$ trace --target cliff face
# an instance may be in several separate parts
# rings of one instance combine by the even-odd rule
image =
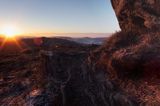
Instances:
[[[160,49],[160,11],[160,1],[158,0],[111,0],[114,9],[117,17],[122,31],[118,33],[111,37],[108,41],[110,43],[107,43],[105,49],[106,49],[112,53],[107,53],[108,55],[110,54],[112,55],[111,64],[112,69],[119,70],[118,72],[120,72],[123,70],[129,70],[129,72],[135,71],[137,70],[142,71],[141,73],[147,73],[143,70],[149,71],[149,66],[152,71],[152,73],[156,74],[160,69],[159,65],[160,63],[159,59]],[[154,64],[158,65],[156,69],[151,66],[155,66]],[[126,74],[128,73],[127,71]]]
[[[115,81],[123,90],[131,96],[136,97],[139,104],[144,105],[152,106],[156,106],[160,105],[159,94],[159,85],[160,79],[159,81],[160,76],[159,71],[160,73],[160,29],[159,31],[160,25],[160,17],[159,19],[160,13],[160,1],[158,0],[111,0],[114,9],[119,22],[120,28],[121,26],[121,31],[117,33],[110,37],[104,45],[94,52],[92,57],[96,57],[98,52],[100,57],[96,58],[97,62],[97,67],[105,67],[105,70],[109,73],[108,78]]]
[[[145,30],[146,31],[160,30],[160,1],[158,0],[111,0],[112,4],[114,9],[119,22],[120,28],[121,26],[122,31],[128,31],[130,30],[135,31],[139,31],[141,32]]]

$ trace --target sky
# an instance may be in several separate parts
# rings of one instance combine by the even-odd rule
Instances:
[[[111,5],[110,0],[0,0],[0,28],[2,29],[4,25],[10,25],[15,26],[24,33],[111,33],[116,31],[119,30],[119,26]]]

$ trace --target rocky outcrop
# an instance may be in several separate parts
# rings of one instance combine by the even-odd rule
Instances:
[[[144,67],[146,71],[148,66],[144,64],[149,64],[149,62],[153,61],[158,64],[160,63],[159,59],[160,57],[160,42],[160,11],[160,1],[158,0],[111,0],[112,4],[119,22],[120,26],[122,30],[121,32],[117,33],[109,39],[110,44],[107,44],[107,45],[106,49],[112,53],[111,55],[112,59],[110,60],[110,64],[109,64],[112,70],[116,70],[118,73],[121,72],[121,75],[127,74],[128,76],[128,73],[136,72],[137,70],[142,73],[147,73],[142,71]],[[156,71],[152,72],[154,74],[160,71],[160,67],[157,67],[155,70],[153,66],[152,69]],[[129,70],[126,72],[122,72],[123,70]]]
[[[73,48],[67,49],[61,46],[61,49],[48,50],[44,50],[39,52],[37,50],[36,54],[31,53],[19,54],[15,57],[15,55],[6,55],[6,57],[0,55],[1,62],[0,63],[0,104],[3,106],[139,106],[135,101],[135,99],[126,94],[118,87],[111,81],[106,77],[107,72],[102,68],[96,69],[95,61],[92,61],[92,55],[90,55],[90,51],[86,50],[82,48],[78,50]]]
[[[56,39],[53,44],[52,40],[46,38],[44,45],[45,50],[41,48],[34,52],[30,52],[26,53],[25,51],[18,55],[0,55],[0,76],[0,104],[3,106],[140,106],[160,106],[160,101],[159,97],[160,93],[159,85],[160,81],[160,41],[159,20],[160,0],[112,0],[113,9],[114,8],[122,30],[109,38],[103,46],[93,51],[94,47],[84,46],[70,42]],[[29,39],[30,44],[33,45]]]
[[[112,80],[123,90],[127,93],[132,97],[136,97],[138,101],[139,105],[146,106],[160,106],[159,94],[160,90],[159,91],[160,73],[159,75],[160,69],[160,13],[160,0],[111,0],[114,9],[120,25],[121,31],[117,33],[110,37],[102,47],[93,52],[91,61],[95,61],[95,70],[100,70],[102,66],[108,74],[106,75]]]
[[[146,31],[160,30],[160,1],[158,0],[111,0],[113,8],[114,8],[115,12],[119,22],[120,28],[121,26],[122,31],[141,31],[139,32]]]
[[[94,66],[90,60],[90,58],[86,59],[88,55],[87,51],[86,53],[56,53],[55,52],[53,56],[47,56],[45,57],[46,77],[48,79],[46,88],[46,92],[49,97],[48,103],[53,106],[118,106],[138,106],[136,102],[135,103],[134,98],[130,98],[129,95],[127,95],[117,87],[110,81],[105,77],[106,75],[105,71],[99,70],[94,70]]]

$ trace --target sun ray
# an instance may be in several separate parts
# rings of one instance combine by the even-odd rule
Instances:
[[[20,44],[16,38],[13,38],[13,40],[17,46],[20,50],[23,50],[22,46]]]
[[[19,49],[22,49],[22,47],[20,43],[17,38],[17,35],[21,34],[20,31],[16,26],[12,25],[5,25],[5,27],[4,25],[2,29],[1,27],[1,31],[0,34],[4,36],[4,38],[0,45],[0,50],[4,47],[6,43],[11,42],[16,44]]]
[[[20,32],[20,31],[16,26],[12,25],[6,25],[4,26],[3,26],[0,33],[3,35],[5,36],[3,37],[9,38],[13,38],[21,33]]]
[[[6,39],[5,37],[0,46],[0,50],[2,50],[7,41],[7,37]]]
[[[4,38],[4,39],[1,44],[0,46],[0,50],[2,50],[4,48],[5,44],[9,43],[7,42],[12,42],[16,44],[16,45],[20,50],[24,50],[23,49],[21,45],[17,39],[15,38],[9,39],[11,38]]]

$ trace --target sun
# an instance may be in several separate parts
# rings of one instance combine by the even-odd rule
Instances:
[[[15,45],[21,49],[22,49],[22,48],[19,41],[19,36],[23,33],[19,31],[21,30],[17,29],[19,28],[13,25],[4,25],[6,26],[1,26],[0,31],[0,37],[5,38],[3,39],[2,40],[2,41],[0,45],[0,51],[4,48],[6,44],[17,44]]]
[[[19,33],[20,35],[20,33],[17,27],[16,27],[12,25],[7,25],[3,27],[1,31],[1,34],[5,36],[7,38],[15,38]]]

